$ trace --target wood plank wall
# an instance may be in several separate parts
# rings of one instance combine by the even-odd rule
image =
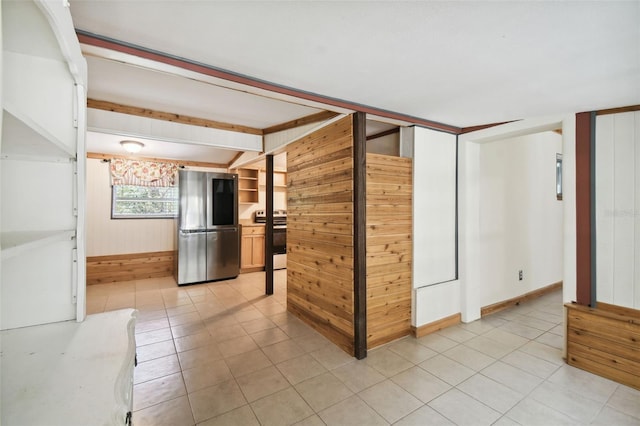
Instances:
[[[375,154],[367,154],[366,162],[367,184],[367,221],[367,348],[372,348],[410,334],[411,330],[411,288],[412,264],[412,159]]]
[[[566,304],[567,320],[567,360],[568,364],[607,378],[640,390],[640,311],[602,303],[598,303],[598,308],[591,308],[575,304]]]
[[[348,353],[354,356],[354,349],[353,198],[353,139],[352,116],[347,116],[287,146],[288,196],[287,240],[287,309],[305,321]]]
[[[172,251],[137,253],[103,256],[87,257],[86,262],[86,280],[88,285],[116,282],[128,281],[138,279],[154,278],[170,276],[174,275],[176,252]]]

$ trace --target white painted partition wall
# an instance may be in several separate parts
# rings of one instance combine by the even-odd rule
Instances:
[[[640,309],[640,112],[628,112],[624,113],[597,116],[596,123],[596,239],[597,286],[596,293],[597,301],[636,309]]]
[[[415,127],[413,131],[413,150],[414,190],[413,213],[414,220],[413,243],[413,282],[414,294],[412,314],[412,325],[418,326],[460,313],[460,290],[456,275],[456,166],[457,162],[456,135]]]
[[[414,248],[414,288],[422,287],[454,280],[456,276],[456,135],[416,127],[414,131]]]

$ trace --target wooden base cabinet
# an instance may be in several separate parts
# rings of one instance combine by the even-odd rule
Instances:
[[[253,272],[263,270],[265,265],[265,254],[264,250],[265,246],[265,227],[261,225],[257,225],[255,226],[243,226],[242,229],[241,254],[241,272]]]

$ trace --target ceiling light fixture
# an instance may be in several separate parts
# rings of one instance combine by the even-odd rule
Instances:
[[[132,153],[136,153],[140,151],[144,146],[144,144],[140,142],[131,140],[124,140],[120,142],[121,145],[127,152]]]

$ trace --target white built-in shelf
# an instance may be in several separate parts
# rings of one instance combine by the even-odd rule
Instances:
[[[58,161],[67,161],[76,157],[75,153],[68,147],[61,143],[47,138],[44,134],[44,130],[40,129],[36,123],[29,125],[3,108],[2,143],[2,158],[12,159],[31,158],[38,158],[61,159]]]
[[[135,323],[137,310],[129,309],[89,315],[84,322],[68,321],[8,330],[0,332],[2,343],[2,382],[1,423],[9,425],[125,425],[126,414],[132,410],[133,374],[135,355]]]
[[[33,231],[11,232],[4,232],[0,233],[1,260],[6,260],[10,258],[27,252],[37,248],[61,241],[67,241],[75,237],[75,230],[58,230],[54,231]]]

